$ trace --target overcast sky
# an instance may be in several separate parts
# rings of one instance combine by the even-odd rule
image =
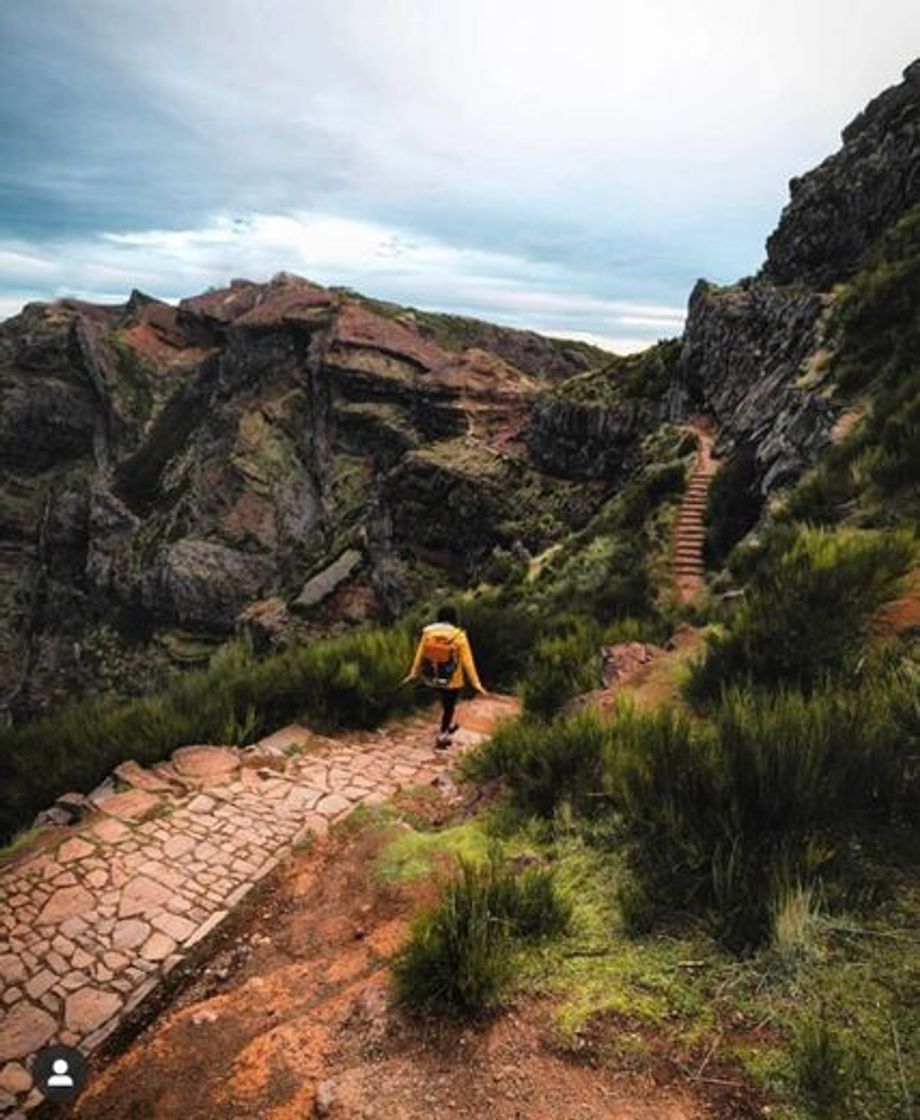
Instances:
[[[133,286],[171,300],[241,276],[263,281],[282,268],[400,302],[595,340],[626,352],[680,332],[688,292],[698,276],[725,283],[756,271],[787,195],[787,182],[838,148],[840,130],[876,93],[896,82],[920,45],[920,4],[911,0],[342,0],[0,0],[0,318],[28,301],[70,294],[120,303]]]

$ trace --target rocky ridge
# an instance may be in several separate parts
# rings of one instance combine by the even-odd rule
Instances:
[[[542,548],[552,532],[563,534],[591,510],[570,495],[571,485],[540,470],[522,439],[534,403],[561,371],[582,369],[587,350],[463,320],[462,349],[445,348],[458,333],[429,314],[424,335],[409,315],[378,314],[361,299],[283,273],[267,284],[238,281],[171,306],[137,292],[122,307],[98,307],[72,300],[32,305],[0,327],[0,453],[6,481],[0,501],[0,706],[22,718],[81,690],[110,683],[150,688],[172,663],[204,658],[213,644],[267,614],[264,602],[281,601],[264,636],[272,641],[298,631],[394,615],[437,579],[463,579],[498,546]],[[476,342],[482,338],[525,362],[528,373]],[[334,566],[346,551],[356,559],[342,580]],[[537,526],[536,511],[555,516],[555,529]]]
[[[790,181],[790,198],[775,232],[768,238],[766,263],[757,275],[723,288],[700,280],[691,293],[678,373],[670,392],[670,416],[680,419],[696,409],[714,416],[722,434],[718,450],[725,455],[740,447],[753,455],[757,478],[751,501],[759,501],[799,477],[828,443],[842,409],[832,395],[833,338],[828,335],[828,321],[838,287],[855,272],[863,255],[883,233],[920,200],[920,63],[919,59],[906,68],[902,82],[878,95],[842,132],[842,147],[813,170]]]
[[[0,614],[0,711],[23,719],[88,688],[146,691],[175,664],[198,661],[240,627],[266,645],[366,619],[392,617],[436,586],[468,583],[496,548],[534,555],[579,527],[634,471],[641,437],[662,423],[708,414],[719,430],[716,456],[743,455],[752,465],[751,508],[797,479],[829,443],[843,407],[833,394],[834,298],[874,240],[920,199],[920,62],[914,62],[900,84],[880,94],[842,133],[842,149],[791,184],[791,194],[759,274],[724,288],[699,280],[690,297],[684,335],[629,358],[602,358],[591,348],[457,317],[412,311],[283,274],[266,284],[239,281],[170,306],[135,292],[123,307],[98,307],[74,300],[30,306],[0,327]]]

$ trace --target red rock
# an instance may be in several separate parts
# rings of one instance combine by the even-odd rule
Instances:
[[[350,802],[340,795],[334,793],[326,796],[315,807],[315,812],[326,818],[331,819],[336,818],[351,808]]]
[[[176,859],[186,854],[196,846],[196,841],[190,836],[184,834],[180,834],[169,838],[163,845],[163,853],[169,860]]]
[[[0,956],[0,979],[5,987],[22,981],[25,977],[25,969],[21,960],[17,955],[10,953]]]
[[[153,793],[169,793],[172,787],[162,778],[140,766],[136,761],[130,760],[120,763],[114,770],[115,776],[131,787]]]
[[[116,843],[120,840],[130,835],[130,829],[119,821],[111,818],[102,818],[93,825],[93,831],[99,838],[108,843]]]
[[[138,875],[128,882],[123,888],[119,904],[118,914],[120,918],[127,918],[140,914],[145,914],[152,910],[157,910],[164,904],[171,894],[170,889],[162,884],[146,876]]]
[[[190,745],[179,749],[172,753],[172,763],[180,775],[204,782],[218,782],[226,779],[240,767],[239,755],[231,748],[207,745]]]
[[[80,837],[74,837],[65,841],[59,848],[57,852],[57,858],[58,862],[64,864],[72,861],[81,859],[95,852],[95,847]]]
[[[55,891],[39,915],[37,921],[38,925],[47,924],[59,924],[93,909],[93,899],[90,893],[80,885],[63,888]]]
[[[132,789],[123,793],[116,794],[106,799],[101,807],[103,811],[110,816],[121,820],[140,821],[149,818],[162,804],[161,798],[147,791],[139,789]]]
[[[338,315],[333,332],[334,343],[351,347],[364,347],[392,354],[397,357],[408,359],[426,371],[447,364],[448,355],[436,345],[427,341],[406,326],[376,315],[353,303],[348,303]]]
[[[17,1063],[9,1063],[0,1070],[0,1088],[9,1093],[16,1094],[28,1092],[32,1087],[33,1082],[30,1074],[23,1066]]]
[[[193,934],[196,928],[194,923],[170,912],[155,916],[151,924],[177,942],[181,943]]]
[[[153,933],[141,949],[140,954],[144,959],[156,962],[164,960],[175,950],[176,944],[170,937],[158,931]]]
[[[10,1011],[0,1024],[0,1062],[27,1057],[42,1047],[55,1032],[56,1022],[47,1012],[28,1004],[19,1004]]]
[[[94,1030],[117,1012],[122,1005],[122,999],[113,993],[89,987],[85,987],[75,992],[67,998],[65,1009],[65,1021],[68,1028],[80,1034],[86,1034]]]

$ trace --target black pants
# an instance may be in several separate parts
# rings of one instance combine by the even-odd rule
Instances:
[[[453,722],[456,708],[461,689],[441,689],[439,692],[442,709],[441,725],[440,729],[442,733],[447,733]]]

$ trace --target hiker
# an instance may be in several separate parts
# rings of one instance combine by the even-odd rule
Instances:
[[[442,708],[440,728],[435,744],[437,749],[446,749],[459,726],[454,720],[457,704],[464,680],[476,691],[484,695],[486,691],[480,682],[467,635],[458,625],[458,615],[454,606],[446,605],[439,609],[436,622],[424,626],[412,666],[403,683],[420,678],[425,685],[438,690]]]

